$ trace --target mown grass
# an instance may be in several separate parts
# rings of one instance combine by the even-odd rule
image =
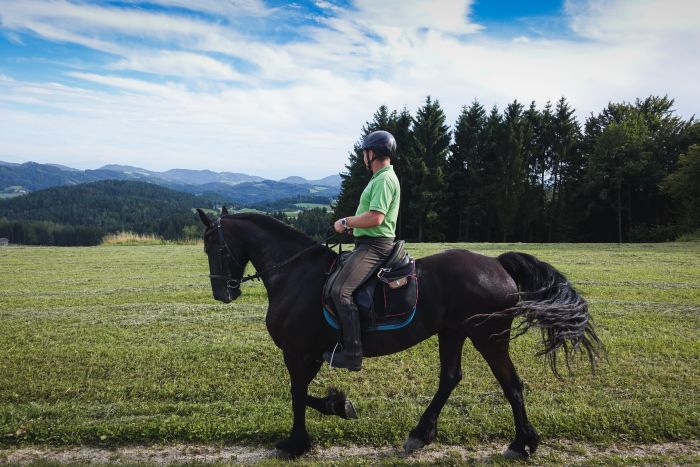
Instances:
[[[280,353],[265,330],[266,293],[258,282],[246,287],[238,302],[225,306],[212,300],[202,245],[149,245],[76,248],[10,247],[0,250],[0,411],[0,446],[147,443],[151,442],[270,443],[284,436],[292,423],[288,379]],[[448,244],[408,245],[417,258],[456,245],[494,256],[505,251],[525,251],[553,264],[568,276],[589,301],[599,334],[609,351],[609,364],[602,364],[597,375],[591,375],[585,364],[577,365],[575,378],[556,379],[535,352],[539,347],[537,333],[521,337],[512,344],[513,359],[526,385],[526,401],[531,421],[545,439],[565,439],[606,444],[629,441],[647,443],[700,438],[700,339],[700,243],[644,245]],[[401,443],[435,393],[438,376],[437,340],[433,338],[403,353],[368,361],[360,374],[322,369],[310,390],[321,395],[330,385],[345,389],[356,404],[361,419],[349,422],[308,411],[308,426],[313,439],[322,445],[357,444],[380,446]],[[511,410],[483,359],[468,343],[463,358],[464,377],[442,413],[438,442],[476,447],[480,442],[511,439],[514,431]]]

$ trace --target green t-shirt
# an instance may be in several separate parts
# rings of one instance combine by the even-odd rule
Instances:
[[[399,211],[400,199],[400,187],[398,179],[394,171],[393,166],[389,165],[381,169],[374,174],[362,193],[359,205],[355,215],[360,215],[369,211],[378,211],[385,215],[384,221],[380,225],[370,228],[353,228],[353,236],[390,237],[395,237],[396,223]]]

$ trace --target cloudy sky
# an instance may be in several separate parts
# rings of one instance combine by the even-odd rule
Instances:
[[[429,95],[441,102],[451,125],[462,107],[476,99],[487,107],[503,106],[515,99],[540,106],[565,96],[575,108],[580,121],[607,104],[655,94],[675,97],[677,113],[688,118],[700,110],[698,79],[700,75],[700,1],[692,0],[451,1],[379,0],[286,2],[259,0],[152,0],[148,1],[0,0],[0,161],[58,163],[82,169],[96,168],[109,163],[129,164],[153,170],[184,168],[241,172],[277,179],[290,175],[318,178],[341,171],[362,127],[381,104],[414,112]]]

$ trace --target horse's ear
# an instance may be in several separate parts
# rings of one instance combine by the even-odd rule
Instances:
[[[226,215],[230,214],[229,213],[225,206],[226,205],[222,205],[221,214],[220,214],[221,216]]]
[[[209,228],[213,225],[213,221],[208,217],[206,213],[203,213],[205,212],[198,208],[196,210],[201,220],[207,228]]]

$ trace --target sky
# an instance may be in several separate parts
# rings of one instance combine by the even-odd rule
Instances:
[[[176,168],[239,172],[275,179],[296,175],[312,179],[342,172],[363,127],[380,105],[416,112],[428,96],[439,101],[452,127],[463,106],[477,100],[487,108],[504,106],[516,99],[526,105],[534,100],[539,108],[564,96],[575,109],[580,123],[612,102],[632,101],[651,95],[667,95],[675,100],[676,114],[688,119],[700,110],[698,79],[700,75],[700,0],[490,0],[360,0],[287,2],[259,0],[154,0],[148,1],[0,0],[0,161],[55,163],[88,170],[114,163],[161,171]]]

